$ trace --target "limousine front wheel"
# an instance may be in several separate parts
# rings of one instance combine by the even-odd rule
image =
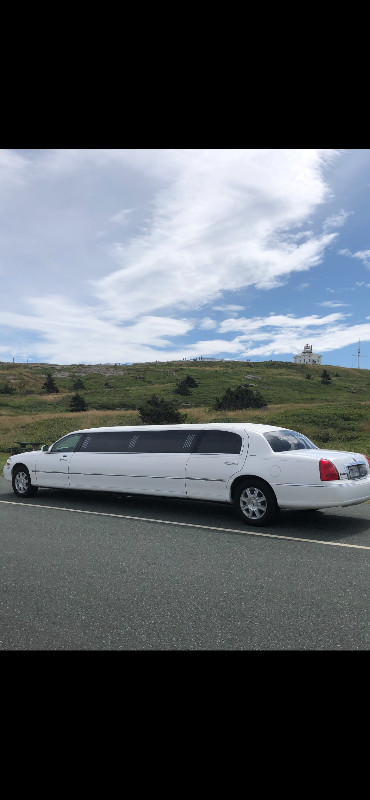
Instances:
[[[30,476],[28,471],[26,467],[20,466],[14,470],[12,478],[12,482],[13,490],[15,494],[21,497],[28,497],[35,496],[38,487],[32,486]]]
[[[278,508],[275,496],[271,488],[265,483],[256,479],[248,479],[238,486],[235,492],[234,499],[235,506],[239,514],[245,522],[255,525],[263,525],[269,523],[277,516]]]

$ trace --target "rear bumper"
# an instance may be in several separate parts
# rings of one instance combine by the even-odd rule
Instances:
[[[365,478],[354,481],[330,481],[314,485],[284,484],[276,484],[273,486],[277,499],[278,504],[281,509],[315,509],[338,506],[342,507],[359,504],[370,500],[370,475]]]

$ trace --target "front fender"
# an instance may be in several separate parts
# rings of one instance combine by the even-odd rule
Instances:
[[[22,466],[26,467],[28,470],[32,480],[32,475],[35,475],[36,464],[38,452],[39,451],[35,451],[35,453],[23,453],[16,457],[16,461],[11,463],[11,474],[13,475],[15,468]]]

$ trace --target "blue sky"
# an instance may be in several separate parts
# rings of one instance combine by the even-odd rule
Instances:
[[[316,149],[229,149],[31,150],[0,150],[0,361],[56,363],[132,363],[202,357],[257,361],[293,359],[308,342],[321,355],[323,364],[357,367],[360,340],[360,367],[370,367],[370,149]]]

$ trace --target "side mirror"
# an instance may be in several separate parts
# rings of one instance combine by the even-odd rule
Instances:
[[[44,452],[48,452],[49,448],[49,446],[47,445],[43,445],[41,449],[43,453]]]

